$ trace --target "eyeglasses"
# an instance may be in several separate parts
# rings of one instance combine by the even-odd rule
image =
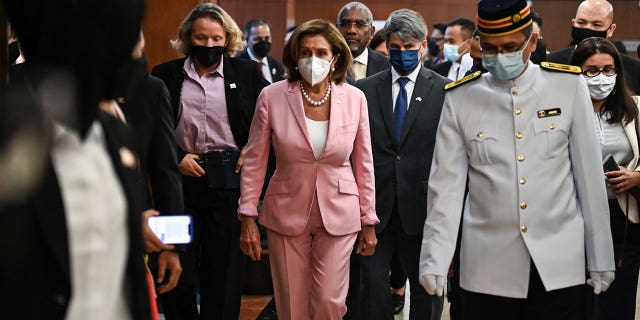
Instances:
[[[485,48],[480,48],[482,53],[482,54],[491,55],[495,55],[499,53],[504,54],[508,54],[517,52],[522,50],[528,43],[531,37],[529,37],[520,45],[507,44],[506,46],[499,48],[495,47]]]
[[[433,37],[430,39],[435,42],[445,41],[444,40],[444,38],[442,37],[439,38]]]
[[[602,69],[592,68],[588,68],[584,70],[583,70],[582,74],[587,77],[595,77],[602,73],[606,76],[610,77],[616,75],[616,68],[613,66],[607,66]]]
[[[356,29],[362,30],[372,25],[361,20],[353,21],[347,20],[343,20],[337,25],[339,29],[347,30],[351,28],[351,27],[355,25]]]

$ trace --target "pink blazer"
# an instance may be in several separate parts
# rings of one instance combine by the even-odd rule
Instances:
[[[258,216],[257,207],[264,180],[270,146],[273,145],[277,162],[275,172],[266,191],[258,221],[267,228],[284,235],[295,236],[303,232],[308,220],[315,190],[324,226],[328,233],[337,236],[358,232],[363,225],[372,225],[379,222],[375,212],[375,182],[366,97],[360,90],[348,84],[332,85],[329,126],[326,148],[319,158],[315,158],[306,125],[302,98],[299,83],[284,80],[264,88],[258,99],[255,113],[251,126],[241,177],[241,191],[238,213],[243,215]]]

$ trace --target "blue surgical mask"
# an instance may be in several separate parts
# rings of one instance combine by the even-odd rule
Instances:
[[[415,70],[419,63],[418,57],[418,53],[419,49],[413,50],[408,50],[390,49],[389,52],[390,58],[389,56],[390,62],[394,69],[401,75],[406,75],[410,73]]]
[[[459,50],[459,45],[456,45],[445,43],[443,49],[443,56],[449,61],[453,62],[457,62],[460,57]]]
[[[521,50],[515,52],[491,54],[482,53],[482,61],[483,67],[489,71],[493,76],[499,80],[507,80],[514,79],[520,75],[524,69],[526,65],[523,59],[523,52],[529,42],[530,37],[523,46]]]

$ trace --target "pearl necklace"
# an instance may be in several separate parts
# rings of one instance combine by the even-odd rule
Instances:
[[[300,86],[302,94],[306,101],[307,101],[312,105],[317,107],[322,105],[326,103],[330,95],[331,91],[331,83],[328,84],[327,90],[324,96],[320,101],[316,101],[309,97],[309,96],[304,89],[302,81],[301,80],[300,85]]]

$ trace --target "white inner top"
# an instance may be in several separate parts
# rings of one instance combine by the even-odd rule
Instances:
[[[314,155],[317,159],[323,153],[326,146],[328,132],[329,120],[321,121],[316,121],[305,117],[307,127],[312,145]]]

